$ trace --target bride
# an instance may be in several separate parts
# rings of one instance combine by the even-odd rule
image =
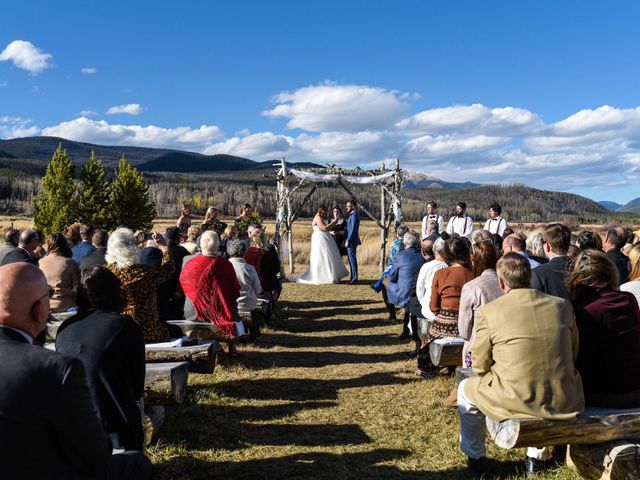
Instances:
[[[339,218],[327,224],[324,219],[327,214],[327,210],[325,206],[320,206],[317,211],[312,223],[313,232],[311,238],[311,248],[309,269],[304,274],[297,278],[297,283],[320,284],[327,284],[338,283],[341,279],[349,274],[342,260],[334,237],[328,232],[339,222]]]

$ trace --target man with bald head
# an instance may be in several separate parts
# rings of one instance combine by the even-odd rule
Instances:
[[[80,361],[34,345],[32,340],[44,329],[48,317],[50,291],[43,273],[36,267],[24,261],[0,267],[0,458],[3,478],[45,479],[108,478],[150,478],[150,463],[140,452],[112,455],[111,444],[101,425],[86,382],[84,369]]]
[[[503,253],[505,254],[511,252],[517,253],[526,258],[529,262],[532,269],[540,266],[540,263],[529,256],[526,250],[526,238],[521,234],[514,233],[506,237],[503,242]]]
[[[27,229],[20,232],[18,247],[15,249],[7,253],[2,260],[1,265],[5,265],[17,262],[26,262],[34,265],[38,265],[38,259],[34,252],[40,245],[40,238],[35,230],[31,229]]]

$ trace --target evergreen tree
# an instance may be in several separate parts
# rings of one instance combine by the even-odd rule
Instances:
[[[121,156],[114,180],[111,184],[111,200],[110,204],[111,216],[111,227],[125,226],[134,230],[139,229],[150,229],[156,213],[155,206],[148,194],[148,187],[141,173],[127,161],[124,155]]]
[[[64,232],[67,227],[76,220],[77,204],[75,173],[75,165],[60,143],[58,147],[54,153],[42,181],[38,194],[34,200],[34,221],[36,228],[47,234],[55,232]]]
[[[78,213],[79,219],[82,223],[94,225],[99,228],[104,228],[108,227],[109,199],[109,185],[106,179],[106,173],[101,161],[97,159],[94,151],[92,150],[90,160],[81,168],[80,177],[79,209]]]

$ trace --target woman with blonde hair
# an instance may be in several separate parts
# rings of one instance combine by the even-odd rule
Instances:
[[[191,207],[188,205],[183,205],[181,211],[181,215],[176,223],[176,227],[180,229],[180,234],[186,238],[188,229],[191,225]]]
[[[65,312],[71,307],[75,305],[77,292],[80,281],[80,275],[78,266],[72,258],[72,251],[65,236],[60,233],[51,233],[46,238],[47,255],[40,260],[39,266],[45,275],[48,285],[53,291],[53,295],[50,302],[50,310],[53,312]]]
[[[629,275],[629,281],[620,286],[620,290],[623,291],[632,293],[635,297],[639,305],[640,303],[640,241],[639,243],[634,244],[629,251],[628,255],[631,267]]]
[[[604,252],[593,249],[587,249],[578,255],[566,281],[567,289],[571,297],[579,333],[579,348],[576,366],[581,376],[587,405],[611,408],[629,408],[640,407],[640,377],[634,367],[640,364],[640,309],[637,302],[631,293],[616,290],[619,275],[616,267]]]

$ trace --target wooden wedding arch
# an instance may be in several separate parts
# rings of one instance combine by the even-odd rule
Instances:
[[[344,169],[330,164],[323,168],[296,169],[288,167],[284,156],[277,165],[278,169],[277,174],[275,245],[277,246],[281,259],[288,253],[289,265],[289,273],[294,273],[295,268],[293,234],[293,224],[303,207],[322,184],[329,184],[339,186],[352,198],[357,201],[359,210],[376,223],[380,230],[380,270],[384,271],[387,239],[387,235],[392,222],[398,223],[402,221],[401,205],[402,173],[399,160],[395,160],[395,169],[387,170],[384,163],[377,169],[372,170],[352,169]],[[374,185],[379,187],[380,197],[380,217],[376,218],[360,201],[349,187],[349,184]],[[294,206],[293,193],[310,184],[311,188],[298,204]]]

